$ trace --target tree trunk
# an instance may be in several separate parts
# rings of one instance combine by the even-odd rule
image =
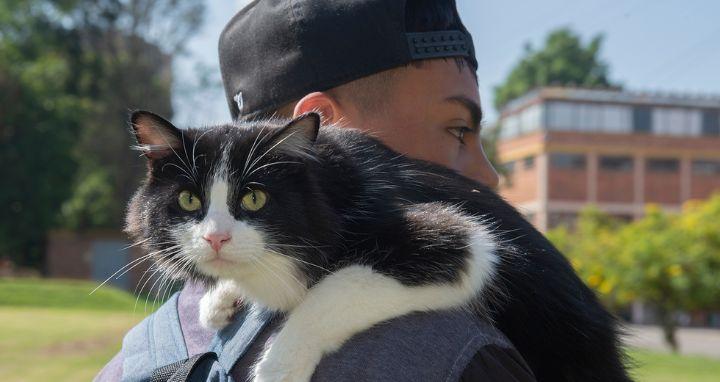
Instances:
[[[677,353],[679,349],[679,345],[677,341],[676,334],[675,336],[677,327],[672,309],[661,308],[659,309],[661,324],[665,341],[671,348],[674,353]]]

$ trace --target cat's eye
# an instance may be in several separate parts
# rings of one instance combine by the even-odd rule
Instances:
[[[189,191],[181,191],[178,197],[178,203],[180,207],[184,210],[189,212],[193,212],[199,210],[202,206],[200,198],[194,194]]]
[[[242,197],[241,204],[242,208],[248,211],[254,212],[259,210],[264,207],[267,201],[267,194],[260,190],[251,190]]]

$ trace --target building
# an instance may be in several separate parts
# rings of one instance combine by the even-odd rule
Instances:
[[[501,130],[497,148],[499,160],[503,163],[508,174],[500,185],[500,193],[542,231],[561,224],[572,224],[579,211],[589,203],[620,218],[629,220],[641,216],[647,203],[655,203],[671,211],[678,211],[685,200],[704,198],[720,189],[720,96],[691,96],[676,94],[627,92],[616,90],[547,87],[535,90],[512,102],[503,110],[499,123]]]
[[[70,279],[94,280],[99,284],[107,280],[107,284],[130,291],[139,290],[141,285],[152,276],[152,272],[146,273],[150,265],[149,261],[140,260],[144,253],[138,245],[133,246],[124,233],[111,230],[96,230],[87,232],[53,231],[48,235],[46,262],[46,270],[48,277]],[[151,287],[154,279],[145,284],[147,290]]]

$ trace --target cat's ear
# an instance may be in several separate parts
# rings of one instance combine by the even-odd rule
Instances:
[[[303,114],[292,120],[279,130],[272,140],[273,144],[277,146],[277,149],[292,155],[306,156],[308,152],[316,141],[320,126],[321,118],[319,114],[310,112]]]
[[[138,142],[137,149],[143,152],[144,155],[150,159],[160,159],[172,154],[174,150],[178,150],[182,144],[182,133],[173,124],[161,117],[153,113],[146,111],[134,111],[130,117],[130,124],[133,132]]]

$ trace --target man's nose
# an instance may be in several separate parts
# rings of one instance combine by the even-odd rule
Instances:
[[[489,160],[481,146],[478,146],[476,150],[467,150],[464,154],[463,162],[465,163],[464,169],[460,172],[466,176],[481,183],[490,188],[495,189],[499,183],[499,178],[498,174]]]
[[[217,252],[221,249],[224,244],[230,241],[231,237],[230,233],[226,232],[215,232],[211,233],[207,233],[202,237],[209,243],[213,250]]]

